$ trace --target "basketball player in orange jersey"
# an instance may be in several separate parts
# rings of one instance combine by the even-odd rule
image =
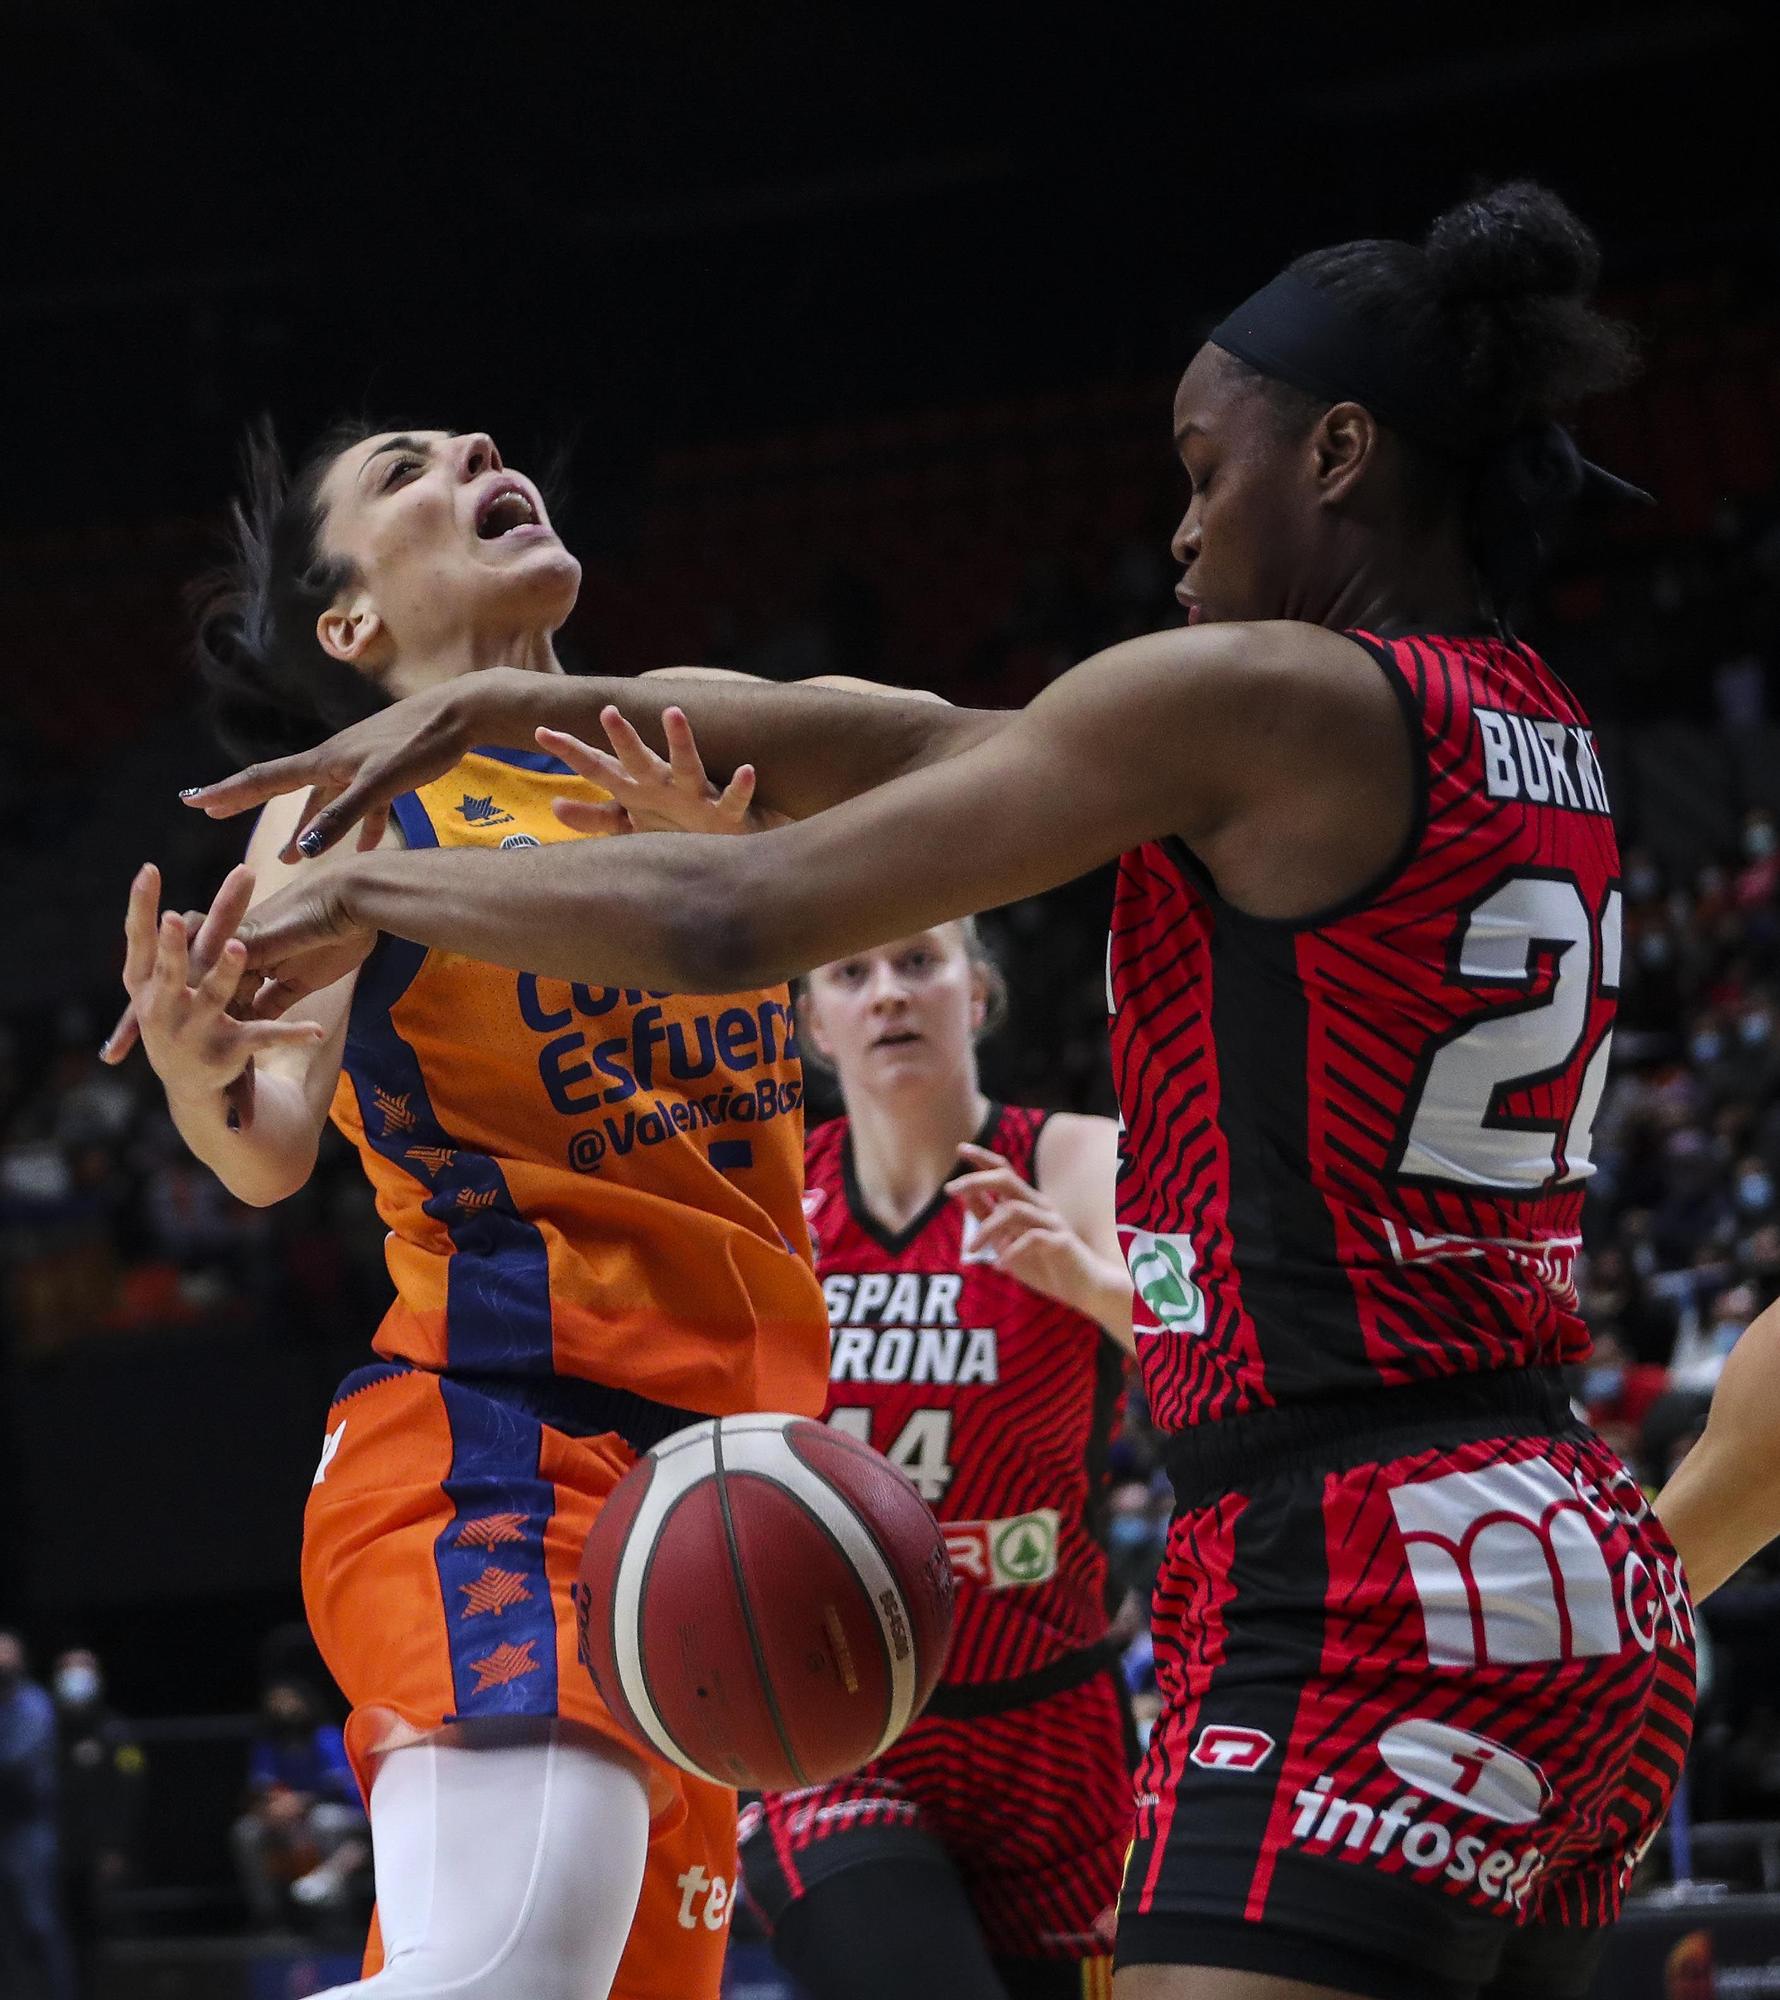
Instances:
[[[304,1024],[242,1023],[223,1011],[240,953],[221,945],[249,899],[329,864],[278,860],[297,818],[289,803],[269,808],[203,929],[157,913],[158,879],[146,868],[132,889],[125,978],[148,1052],[186,1142],[241,1198],[263,1206],[303,1184],[329,1113],[360,1150],[386,1223],[397,1299],[375,1340],[378,1359],[340,1387],[307,1513],[303,1568],[307,1607],[322,1652],[353,1705],[347,1740],[370,1802],[385,1969],[346,1991],[397,2000],[426,1993],[580,2000],[606,1994],[643,1883],[633,1938],[612,1991],[631,2000],[715,2000],[735,1881],[734,1794],[648,1762],[616,1733],[578,1660],[568,1593],[593,1514],[637,1452],[702,1414],[820,1408],[828,1342],[801,1216],[801,1086],[788,996],[782,987],[708,1001],[535,978],[390,942],[310,999]],[[552,531],[541,495],[479,434],[357,435],[331,437],[287,484],[267,443],[255,450],[230,573],[201,618],[200,645],[225,743],[242,753],[298,747],[344,717],[496,662],[556,674],[551,637],[574,603],[580,568]],[[550,802],[573,784],[586,827],[610,831],[615,813],[552,757],[493,748],[395,802],[385,846],[477,846],[508,860],[569,835]],[[677,824],[732,825],[746,803],[746,778],[721,801],[678,802]]]
[[[959,1594],[945,1675],[923,1714],[891,1748],[849,1779],[770,1796],[744,1813],[744,1880],[773,1931],[775,1951],[811,2000],[899,2000],[924,1992],[959,2000],[1077,2000],[1111,1991],[1110,1921],[1131,1826],[1130,1731],[1109,1618],[1102,1512],[1106,1453],[1122,1390],[1133,1294],[1114,1228],[1114,1121],[993,1104],[979,1085],[975,1044],[1005,1000],[998,970],[968,920],[933,928],[815,969],[799,1014],[806,1056],[834,1066],[847,1114],[809,1135],[805,1204],[832,1325],[828,1421],[878,1448],[913,1478],[944,1524]]]
[[[1146,1390],[1177,1496],[1153,1614],[1162,1709],[1144,1759],[1118,1925],[1119,2000],[1583,2000],[1605,1935],[1682,1769],[1693,1715],[1693,1619],[1676,1552],[1629,1470],[1572,1416],[1562,1371],[1589,1351],[1572,1272],[1620,976],[1622,900],[1610,804],[1587,715],[1513,626],[1517,605],[1580,500],[1626,493],[1581,457],[1562,420],[1630,369],[1628,339],[1593,307],[1597,246],[1556,195],[1523,182],[1456,204],[1416,242],[1368,239],[1311,250],[1226,314],[1184,372],[1172,418],[1189,497],[1174,543],[1191,626],[1126,642],[1067,673],[1013,718],[933,713],[921,743],[861,702],[861,733],[898,776],[835,810],[747,840],[632,838],[540,857],[365,855],[267,905],[240,933],[275,1011],[384,931],[576,979],[715,988],[792,972],[1047,886],[1120,855],[1108,964],[1115,1081],[1124,1118],[1118,1200]],[[454,756],[466,728],[591,730],[598,694],[511,677],[387,715],[195,801],[218,811],[315,784],[316,849]],[[716,771],[743,761],[718,735],[746,714],[763,797],[814,762],[797,698],[747,687],[685,704]]]

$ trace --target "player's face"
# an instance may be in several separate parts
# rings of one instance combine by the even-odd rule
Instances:
[[[1313,518],[1306,485],[1308,454],[1303,438],[1295,438],[1261,380],[1209,344],[1198,352],[1176,392],[1174,415],[1177,449],[1191,484],[1189,503],[1170,547],[1186,571],[1176,591],[1192,623],[1308,616],[1305,585],[1311,569],[1307,539]]]
[[[983,976],[969,956],[960,927],[947,924],[820,967],[809,976],[805,1022],[818,1053],[835,1067],[844,1093],[858,1088],[875,1092],[936,1081],[968,1080],[974,1076],[973,1043],[986,1014],[987,991]]]
[[[323,646],[369,671],[387,672],[400,658],[416,660],[459,653],[465,634],[551,633],[565,620],[579,591],[580,565],[557,538],[536,485],[505,466],[487,434],[423,431],[374,435],[346,449],[329,468],[320,486],[323,552],[350,562],[357,580],[319,628]]]

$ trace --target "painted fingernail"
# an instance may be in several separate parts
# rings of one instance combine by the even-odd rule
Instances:
[[[311,828],[300,837],[296,844],[299,852],[307,858],[313,858],[323,850],[324,836],[320,828]]]
[[[202,786],[182,788],[177,795],[183,800],[188,800],[195,797],[206,788]]]
[[[227,1112],[226,1121],[227,1129],[232,1132],[238,1132],[241,1128],[241,1119],[239,1110],[235,1106],[230,1106]]]
[[[112,1038],[108,1035],[99,1045],[98,1054],[101,1060],[108,1058],[112,1044]]]

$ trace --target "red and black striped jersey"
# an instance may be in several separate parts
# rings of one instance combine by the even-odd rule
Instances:
[[[1618,845],[1592,733],[1574,698],[1530,649],[1502,639],[1352,634],[1391,678],[1419,750],[1416,814],[1405,849],[1383,879],[1340,907],[1301,923],[1257,920],[1231,908],[1181,842],[1149,844],[1123,860],[1107,961],[1115,1080],[1123,1116],[1118,1216],[1135,1288],[1138,1349],[1155,1421],[1170,1430],[1259,1409],[1438,1377],[1569,1363],[1587,1352],[1573,1277],[1593,1123],[1605,1081],[1621,962]]]
[[[891,1235],[867,1212],[854,1176],[847,1119],[820,1126],[807,1139],[805,1207],[830,1316],[831,1348],[826,1420],[877,1448],[912,1479],[942,1522],[958,1585],[954,1639],[943,1680],[953,1687],[1021,1678],[1102,1642],[1108,1633],[1107,1564],[1101,1529],[1106,1450],[1123,1383],[1123,1356],[1090,1319],[1035,1292],[972,1252],[972,1218],[942,1189],[902,1233]],[[1031,1182],[1043,1111],[994,1106],[978,1138]]]

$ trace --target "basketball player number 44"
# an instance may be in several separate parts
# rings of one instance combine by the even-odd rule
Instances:
[[[938,1504],[955,1474],[949,1459],[953,1413],[947,1408],[927,1408],[913,1412],[883,1456],[912,1482],[929,1506]],[[872,1409],[862,1406],[836,1408],[828,1415],[827,1424],[865,1445],[872,1445]]]

